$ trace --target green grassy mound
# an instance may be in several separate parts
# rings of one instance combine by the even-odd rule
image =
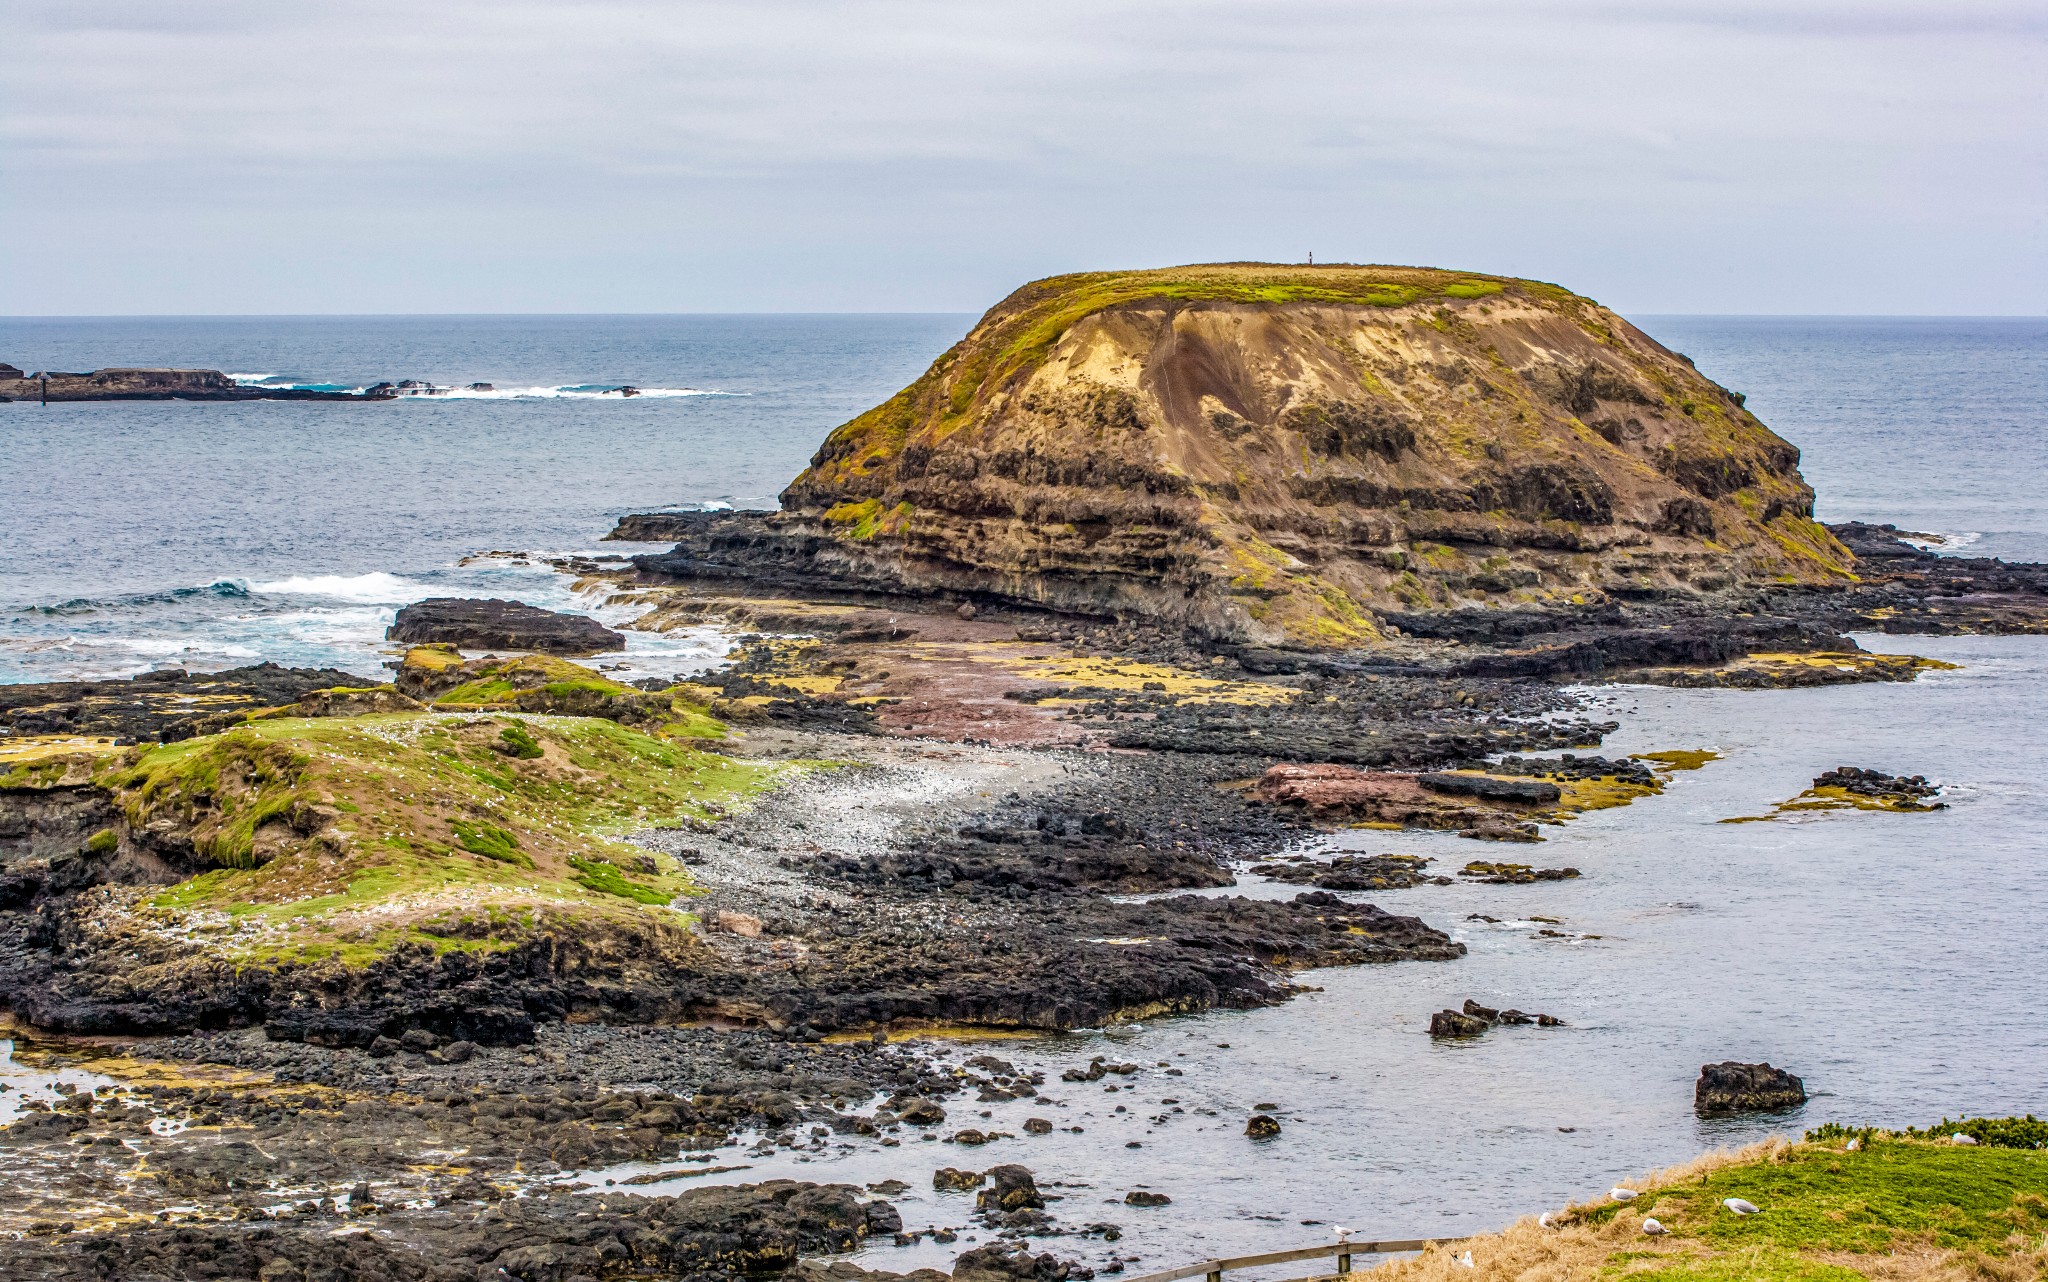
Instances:
[[[2036,1279],[2048,1277],[2048,1149],[2037,1148],[2048,1125],[2029,1118],[1967,1121],[1900,1133],[1830,1126],[1797,1145],[1775,1140],[1737,1153],[1720,1153],[1631,1184],[1641,1195],[1628,1203],[1605,1198],[1550,1215],[1550,1226],[1526,1220],[1505,1231],[1381,1266],[1374,1277],[1630,1279],[1634,1282],[1859,1282],[1863,1279]],[[1728,1198],[1744,1199],[1761,1213],[1739,1216],[1724,1204]],[[1974,1129],[1991,1138],[1966,1146],[1947,1137]],[[1666,1232],[1646,1233],[1645,1220],[1655,1220]],[[1472,1269],[1453,1258],[1470,1248]]]
[[[166,927],[206,941],[225,956],[255,961],[324,956],[368,957],[410,940],[450,947],[496,947],[517,938],[525,926],[562,914],[666,914],[692,887],[680,863],[617,840],[630,830],[713,821],[780,782],[795,768],[741,761],[601,718],[420,712],[337,718],[264,719],[218,734],[127,754],[98,775],[122,813],[119,841],[204,871],[154,897]]]

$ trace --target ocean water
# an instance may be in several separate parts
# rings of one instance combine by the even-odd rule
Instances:
[[[2048,560],[2048,362],[2048,318],[1739,317],[1648,316],[1633,318],[1648,333],[1692,358],[1702,373],[1747,396],[1747,407],[1803,451],[1802,472],[1817,491],[1816,514],[1824,521],[1871,520],[1947,536],[1949,552],[2014,560]]]
[[[512,594],[550,608],[591,610],[546,570],[485,552],[635,551],[597,543],[618,513],[697,504],[769,506],[831,428],[894,393],[971,325],[970,315],[0,319],[0,358],[30,370],[156,364],[216,368],[248,379],[340,388],[413,378],[456,389],[452,394],[365,405],[124,403],[0,407],[0,682],[130,674],[158,666],[223,667],[262,658],[377,673],[382,631],[399,605],[430,595]],[[1802,448],[1823,518],[1889,520],[1946,536],[1959,552],[2048,559],[2048,320],[1642,317],[1645,328],[1748,397],[1761,417]],[[633,639],[627,675],[691,670],[723,652],[713,634]]]

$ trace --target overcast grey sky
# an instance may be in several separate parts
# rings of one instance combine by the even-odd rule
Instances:
[[[1243,258],[1418,263],[1553,279],[1632,312],[2042,313],[2048,265],[2048,5],[2039,0],[1617,0],[1240,0],[1236,1],[745,0],[735,3],[502,0],[12,0],[0,68],[0,209],[10,265],[0,276],[0,311],[8,314],[544,311],[979,310],[1024,280],[1061,271]]]

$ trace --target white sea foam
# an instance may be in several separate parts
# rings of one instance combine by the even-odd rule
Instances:
[[[440,385],[422,380],[387,388],[400,400],[493,400],[560,399],[595,400],[667,399],[703,396],[745,396],[751,393],[684,387],[644,387],[622,384],[588,384],[513,386],[481,384]],[[273,373],[234,373],[227,375],[240,386],[362,393],[371,385],[299,380]]]
[[[746,394],[725,392],[714,389],[637,387],[629,397],[621,385],[582,384],[578,385],[476,388],[468,386],[432,387],[418,390],[406,389],[399,391],[400,399],[462,400],[467,399],[567,399],[600,400],[660,399],[703,396],[729,396]]]
[[[1967,532],[1957,533],[1935,532],[1932,538],[1925,539],[1903,536],[1900,540],[1925,551],[1954,553],[1979,542],[1983,536],[1981,532]]]
[[[255,593],[316,596],[368,604],[401,604],[423,599],[434,590],[385,572],[371,572],[358,575],[297,575],[280,580],[251,584],[251,590]]]

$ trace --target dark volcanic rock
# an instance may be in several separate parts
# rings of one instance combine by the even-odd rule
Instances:
[[[996,1165],[985,1173],[990,1184],[977,1195],[977,1210],[984,1212],[1004,1212],[1027,1208],[1043,1209],[1045,1202],[1029,1169],[1017,1164]]]
[[[25,377],[10,366],[0,368],[0,401],[16,400],[83,401],[130,400],[229,401],[266,400],[355,401],[389,399],[389,393],[377,388],[360,391],[331,391],[297,388],[241,385],[217,370],[154,368],[108,368],[86,373],[43,371]]]
[[[674,1197],[593,1198],[558,1192],[497,1202],[479,1215],[400,1211],[378,1216],[376,1232],[341,1234],[325,1216],[275,1223],[262,1216],[247,1221],[35,1238],[9,1245],[8,1277],[73,1282],[117,1278],[371,1279],[399,1282],[471,1282],[479,1277],[555,1282],[570,1278],[678,1277],[724,1279],[778,1273],[795,1266],[800,1256],[845,1253],[900,1219],[886,1201],[865,1201],[852,1186],[774,1181],[758,1185],[702,1188]]]
[[[1432,773],[1419,776],[1418,782],[1425,788],[1435,792],[1460,796],[1468,796],[1487,801],[1537,805],[1553,804],[1561,799],[1561,791],[1555,784],[1533,779],[1498,779],[1485,776],[1442,773]]]
[[[1894,524],[1877,525],[1852,521],[1829,524],[1827,528],[1859,561],[1912,560],[1931,560],[1937,555],[1933,552],[1908,542],[1907,537],[1928,541],[1934,536],[1914,531],[1902,531]]]
[[[1778,1110],[1796,1107],[1806,1102],[1807,1095],[1801,1078],[1765,1063],[1751,1064],[1728,1061],[1702,1066],[1695,1093],[1695,1109],[1702,1114]]]
[[[1429,1031],[1431,1037],[1444,1038],[1467,1038],[1481,1036],[1491,1025],[1489,1021],[1456,1010],[1444,1009],[1432,1016]]]
[[[1347,891],[1401,889],[1423,884],[1451,884],[1451,878],[1430,876],[1425,870],[1431,859],[1423,856],[1382,854],[1369,856],[1341,855],[1326,861],[1301,856],[1255,865],[1250,869],[1252,873],[1291,884],[1310,885],[1324,890]]]
[[[336,669],[298,669],[265,663],[206,674],[170,668],[120,680],[0,685],[0,726],[13,735],[105,735],[125,741],[175,741],[221,730],[259,709],[297,703],[316,692],[341,687],[357,691],[380,689],[372,680]]]
[[[972,1249],[961,1254],[956,1260],[952,1275],[953,1282],[1063,1282],[1072,1275],[1072,1266],[1049,1253],[1034,1255],[1021,1244],[997,1243]]]
[[[1907,807],[1927,809],[1944,809],[1944,803],[1921,804],[1940,793],[1940,787],[1927,781],[1924,776],[1891,776],[1875,770],[1853,767],[1838,767],[1815,778],[1812,785],[1816,788],[1835,787],[1849,793]]]
[[[386,634],[388,639],[411,644],[438,643],[474,650],[517,650],[568,656],[587,655],[625,649],[625,637],[586,616],[563,614],[504,599],[430,598],[402,608]]]

